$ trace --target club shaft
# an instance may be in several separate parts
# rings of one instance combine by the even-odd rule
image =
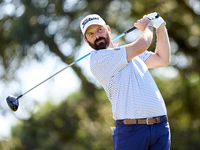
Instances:
[[[51,76],[38,84],[32,88],[22,94],[17,97],[18,100],[20,98],[31,91],[42,84],[55,76],[66,69],[70,67],[78,62],[91,54],[92,53],[89,53],[87,54],[82,57],[78,59],[72,63],[68,65],[62,69]],[[111,40],[114,41],[120,38],[130,32],[138,28],[134,27],[133,27],[128,30],[124,32],[116,37]]]
[[[120,38],[126,34],[124,33],[121,34],[116,37],[112,39],[112,41],[116,41],[115,40]]]

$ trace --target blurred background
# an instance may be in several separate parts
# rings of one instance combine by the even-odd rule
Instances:
[[[0,99],[0,150],[44,150],[48,149],[67,150],[112,150],[112,135],[110,129],[115,123],[112,117],[111,105],[104,91],[100,85],[91,74],[89,67],[89,56],[75,65],[61,73],[49,81],[40,86],[18,100],[20,105],[16,112],[12,112],[9,108],[6,102],[6,96],[11,95],[18,96],[74,61],[91,51],[91,49],[84,41],[79,26],[81,19],[87,15],[93,13],[99,14],[111,28],[113,38],[128,29],[132,27],[134,23],[144,15],[154,12],[158,12],[164,18],[169,34],[172,54],[171,59],[171,63],[169,66],[150,70],[163,96],[166,103],[171,131],[171,150],[195,150],[200,149],[200,49],[200,0],[194,0],[108,0],[104,1],[100,0],[0,0],[0,7]],[[124,37],[114,42],[120,45],[134,41],[141,33],[137,29]],[[155,37],[149,50],[153,51],[156,44],[156,39]]]

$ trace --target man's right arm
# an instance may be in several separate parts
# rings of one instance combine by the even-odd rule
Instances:
[[[147,50],[151,44],[153,37],[153,27],[147,26],[142,34],[136,41],[125,46],[126,47],[127,57],[127,61],[129,61],[136,56],[139,55]]]
[[[126,48],[127,57],[127,61],[129,61],[136,56],[144,52],[148,49],[151,44],[153,37],[153,27],[150,21],[148,20],[150,19],[145,18],[144,19],[138,20],[137,23],[136,23],[133,25],[139,29],[139,30],[143,32],[136,41],[133,42],[125,46]]]

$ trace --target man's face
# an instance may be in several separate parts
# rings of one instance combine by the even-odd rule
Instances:
[[[91,25],[91,27],[90,25],[86,31],[85,36],[85,40],[93,49],[97,50],[101,49],[105,49],[108,48],[111,41],[111,39],[107,29],[103,26],[97,25]]]

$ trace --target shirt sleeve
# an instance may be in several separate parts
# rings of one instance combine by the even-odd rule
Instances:
[[[107,49],[95,51],[91,53],[90,63],[90,67],[91,71],[98,80],[101,81],[112,76],[122,69],[123,68],[128,64],[127,59],[126,48],[124,47],[120,47],[122,48]]]
[[[145,62],[149,57],[152,53],[153,55],[153,52],[149,51],[145,51],[145,52],[137,56],[141,59],[141,60]]]

